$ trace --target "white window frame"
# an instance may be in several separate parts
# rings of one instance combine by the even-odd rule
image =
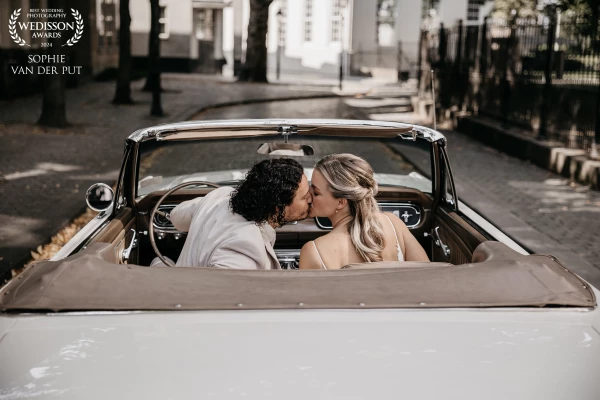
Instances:
[[[282,15],[282,20],[279,27],[279,38],[278,40],[279,46],[285,47],[285,45],[287,38],[287,13],[288,1],[286,0],[280,0],[280,6],[279,10],[281,11]]]
[[[164,40],[168,39],[170,35],[170,28],[168,19],[168,15],[167,6],[165,5],[159,5],[159,39]],[[164,9],[164,16],[162,19],[160,16],[160,9]],[[161,29],[160,28],[161,25],[164,25],[164,33],[160,33]]]
[[[331,16],[330,39],[330,43],[341,43],[343,35],[342,28],[342,17],[343,9],[341,6],[341,0],[332,0]],[[338,38],[334,35],[336,24],[337,28]],[[337,9],[337,14],[335,13]]]
[[[471,23],[479,21],[479,20],[481,9],[484,3],[484,1],[476,0],[469,0],[467,6],[467,22]]]
[[[206,8],[204,9],[198,9],[194,10],[194,26],[193,28],[194,32],[193,34],[196,40],[214,40],[214,28],[215,30],[214,21],[214,14],[215,10]],[[200,13],[204,14],[204,18],[203,20],[204,24],[202,27],[203,37],[199,37],[198,32],[198,23],[197,18]],[[208,35],[204,35],[205,32]]]
[[[305,0],[304,9],[304,27],[303,25],[304,30],[303,34],[304,42],[313,42],[313,27],[314,5],[313,0]]]

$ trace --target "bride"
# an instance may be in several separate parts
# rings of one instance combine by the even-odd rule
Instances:
[[[383,261],[429,261],[427,254],[402,221],[392,213],[384,213],[379,210],[375,196],[378,190],[372,168],[366,160],[351,154],[333,154],[325,157],[316,164],[311,181],[311,189],[313,198],[311,216],[326,217],[331,220],[333,227],[332,231],[321,237],[304,245],[300,255],[300,269],[339,269],[348,264]]]

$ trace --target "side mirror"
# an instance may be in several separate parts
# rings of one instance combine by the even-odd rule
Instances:
[[[96,183],[89,188],[86,193],[86,202],[89,208],[93,210],[98,212],[102,212],[108,210],[113,203],[114,199],[114,193],[111,187],[103,183]]]

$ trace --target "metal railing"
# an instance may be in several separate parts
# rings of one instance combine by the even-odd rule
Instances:
[[[525,128],[531,135],[541,139],[559,141],[568,147],[590,150],[593,143],[600,143],[600,38],[598,30],[590,29],[588,25],[572,23],[557,23],[556,18],[546,18],[542,22],[521,20],[514,23],[487,20],[480,26],[464,26],[461,21],[455,26],[447,28],[442,25],[437,29],[430,31],[422,31],[421,39],[420,88],[422,95],[430,90],[430,70],[435,68],[439,87],[439,105],[444,109],[455,108],[466,110],[496,118],[506,125],[515,125]]]

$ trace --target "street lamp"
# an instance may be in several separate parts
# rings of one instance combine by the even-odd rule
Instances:
[[[344,17],[345,9],[347,5],[347,0],[339,0],[340,14],[340,49],[339,72],[339,90],[341,91],[343,86],[344,64]]]
[[[283,18],[284,16],[280,7],[276,15],[278,23],[278,40],[276,60],[276,79],[279,80],[280,78],[281,59],[282,43],[282,28]]]

